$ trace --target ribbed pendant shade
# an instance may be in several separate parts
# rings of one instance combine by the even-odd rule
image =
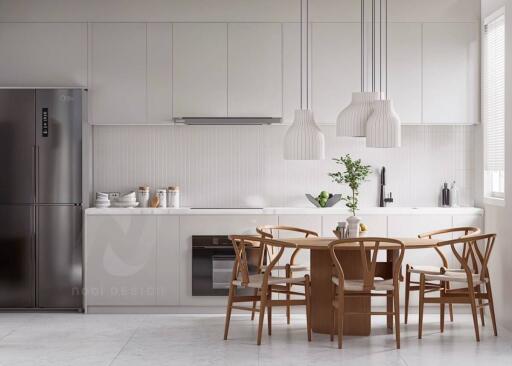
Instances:
[[[324,135],[316,123],[315,123],[312,111],[300,109],[295,111],[294,121],[287,131],[284,140],[284,159],[289,160],[321,160],[325,159],[325,139]]]
[[[366,147],[387,148],[395,148],[401,146],[401,123],[399,117],[395,111],[391,100],[378,100],[373,103],[373,112],[367,121],[366,132]]]
[[[366,137],[366,127],[367,121],[373,110],[372,102],[379,99],[379,92],[354,92],[352,95],[352,100],[349,106],[348,106],[340,112],[337,118],[336,136],[359,137]]]

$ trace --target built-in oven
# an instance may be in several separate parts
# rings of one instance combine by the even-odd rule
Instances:
[[[194,235],[192,238],[192,296],[227,296],[228,292],[235,260],[235,253],[232,244],[227,235]],[[258,268],[259,250],[256,248],[248,248],[247,254],[250,273],[256,273]],[[253,292],[249,289],[238,290],[238,294],[250,294]]]

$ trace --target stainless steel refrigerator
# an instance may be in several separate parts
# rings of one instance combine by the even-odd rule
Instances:
[[[82,102],[85,91],[80,89],[0,89],[0,294],[0,308],[23,309],[82,309]]]

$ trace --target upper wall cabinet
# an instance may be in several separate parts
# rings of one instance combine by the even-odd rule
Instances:
[[[205,116],[222,117],[227,115],[227,23],[175,23],[173,27],[173,108],[175,117],[194,117]]]
[[[317,123],[334,123],[340,111],[350,103],[352,92],[360,91],[361,87],[360,74],[361,70],[360,59],[360,26],[356,23],[313,23],[312,27],[311,82],[311,104]]]
[[[233,23],[228,25],[228,116],[257,117],[282,117],[282,26],[278,23]]]
[[[395,109],[400,117],[402,124],[417,124],[422,122],[422,31],[420,23],[390,23],[388,26],[388,90],[389,96],[393,101]]]
[[[479,122],[479,23],[425,23],[423,27],[423,123],[471,124]]]
[[[91,23],[90,27],[89,48],[90,52],[89,89],[90,87],[89,121],[94,124],[127,124],[170,123],[172,114],[171,108],[171,24],[119,23]]]
[[[0,23],[0,47],[1,51],[0,62],[0,85],[4,87],[86,87],[87,83],[87,24],[83,23]]]

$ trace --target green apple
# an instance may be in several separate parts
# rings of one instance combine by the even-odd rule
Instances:
[[[323,198],[328,199],[329,197],[329,193],[325,191],[323,191],[320,193],[320,197]]]

